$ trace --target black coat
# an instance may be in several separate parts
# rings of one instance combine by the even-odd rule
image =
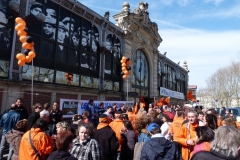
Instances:
[[[113,160],[113,159],[116,155],[118,147],[119,147],[118,142],[118,140],[114,131],[108,126],[107,126],[105,127],[104,127],[95,131],[94,138],[99,144],[101,148],[102,152],[102,160]]]
[[[77,160],[77,158],[76,158],[69,153],[70,152],[65,151],[61,151],[55,150],[57,151],[52,152],[47,159],[48,160]]]
[[[30,130],[33,126],[36,121],[40,118],[40,116],[39,112],[33,112],[28,118],[28,130]]]
[[[165,137],[153,137],[155,138],[151,138],[151,140],[145,143],[142,148],[142,152],[138,154],[141,154],[140,160],[175,160],[178,153],[177,152],[176,145],[172,142],[168,140],[165,139]]]
[[[126,132],[121,134],[121,136],[123,140],[123,145],[121,147],[120,159],[125,160],[133,160],[134,148],[136,140],[136,136],[135,138],[136,135],[134,131],[132,130],[130,130]]]
[[[216,152],[212,150],[210,152],[206,151],[201,151],[193,155],[194,156],[190,159],[193,160],[237,160],[237,158],[230,157],[226,156],[228,154],[221,154]]]
[[[20,114],[20,120],[24,119],[28,119],[28,113],[27,109],[23,106],[19,106],[21,107],[17,107],[16,111]],[[10,111],[10,109],[6,109],[2,115]]]

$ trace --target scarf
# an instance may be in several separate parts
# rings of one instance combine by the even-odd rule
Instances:
[[[104,127],[108,126],[108,123],[99,123],[97,127],[97,130],[102,129]]]

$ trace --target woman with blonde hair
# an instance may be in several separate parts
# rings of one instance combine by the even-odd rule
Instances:
[[[56,128],[57,134],[61,131],[63,130],[67,130],[69,126],[69,124],[65,121],[61,121],[63,122],[59,122],[56,124]]]

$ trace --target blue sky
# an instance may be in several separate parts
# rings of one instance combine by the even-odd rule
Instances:
[[[167,52],[167,57],[177,63],[180,61],[180,65],[182,65],[185,59],[188,63],[188,67],[190,71],[189,76],[189,84],[198,86],[199,89],[207,86],[206,81],[208,78],[220,68],[230,65],[232,61],[240,61],[240,0],[150,0],[146,1],[149,5],[148,12],[149,10],[150,19],[158,24],[159,33],[163,40],[158,50],[162,53]],[[106,11],[110,11],[110,15],[111,17],[121,11],[122,5],[125,1],[123,0],[81,0],[80,2],[101,15],[103,15]],[[131,12],[137,7],[140,1],[136,0],[129,0]],[[109,19],[115,24],[114,18]]]

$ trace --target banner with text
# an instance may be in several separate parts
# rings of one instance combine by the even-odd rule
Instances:
[[[160,95],[164,96],[171,97],[179,99],[184,99],[184,94],[180,92],[173,91],[162,87],[160,87]]]
[[[86,109],[88,105],[89,101],[90,100],[84,100],[66,99],[60,99],[60,110],[64,111],[63,112],[63,118],[70,118],[75,114],[82,114]],[[103,102],[104,104],[104,108],[107,108],[109,106],[113,106],[114,103],[118,104],[117,105],[117,109],[119,109],[121,105],[121,104],[125,104],[127,106],[134,106],[134,101],[94,101],[94,107],[97,111],[98,110],[100,102]]]

